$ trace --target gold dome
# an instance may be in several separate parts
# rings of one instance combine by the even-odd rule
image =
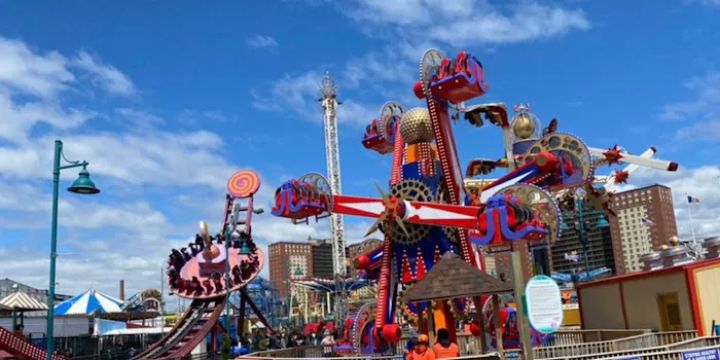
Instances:
[[[514,135],[516,139],[521,140],[529,139],[533,136],[536,131],[536,123],[534,118],[532,114],[526,112],[522,112],[515,116],[512,122],[512,130]]]
[[[400,130],[404,140],[408,144],[414,144],[426,142],[431,142],[433,139],[433,133],[428,109],[419,107],[418,108],[414,108],[404,113],[401,119]]]
[[[214,259],[220,255],[220,250],[215,244],[211,244],[210,246],[205,247],[202,254],[203,258],[208,262]]]

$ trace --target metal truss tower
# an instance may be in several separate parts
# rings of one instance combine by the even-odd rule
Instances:
[[[336,98],[337,87],[330,74],[326,73],[323,78],[322,85],[320,89],[322,96],[320,100],[324,111],[324,128],[326,152],[327,174],[331,190],[334,195],[341,194],[341,176],[339,164],[339,154],[337,128],[336,109],[339,103]],[[345,246],[343,234],[344,230],[343,220],[340,215],[332,213],[330,217],[333,259],[333,265],[335,280],[335,314],[336,324],[341,327],[344,322],[346,310],[347,294],[343,291],[344,287],[340,284],[346,279],[346,259]]]

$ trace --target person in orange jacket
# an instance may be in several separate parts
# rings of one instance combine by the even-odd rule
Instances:
[[[407,356],[406,360],[434,360],[436,359],[434,351],[429,346],[429,337],[425,334],[421,334],[418,339],[413,351],[409,352]]]
[[[438,330],[437,337],[437,343],[433,346],[433,350],[437,359],[448,358],[454,358],[460,356],[458,345],[450,341],[449,331],[443,328]]]

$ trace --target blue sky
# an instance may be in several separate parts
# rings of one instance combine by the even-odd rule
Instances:
[[[720,171],[716,155],[720,150],[720,51],[720,3],[716,0],[667,2],[637,1],[618,6],[588,1],[549,2],[543,1],[500,2],[472,1],[435,2],[415,0],[213,2],[113,1],[20,2],[0,0],[0,274],[39,287],[47,287],[52,140],[63,138],[68,158],[89,160],[92,177],[103,191],[99,197],[79,197],[64,191],[61,195],[59,285],[62,292],[73,293],[91,286],[116,294],[117,281],[124,277],[131,291],[158,285],[160,268],[170,247],[182,244],[195,233],[198,220],[208,220],[216,229],[220,220],[225,182],[234,171],[245,168],[257,169],[265,183],[258,198],[269,211],[272,191],[284,180],[312,171],[324,172],[325,160],[317,87],[325,70],[333,74],[339,86],[340,151],[344,193],[374,196],[374,183],[387,181],[390,159],[364,149],[360,143],[362,131],[386,100],[395,100],[410,108],[423,104],[411,95],[419,58],[427,48],[436,47],[452,55],[465,48],[483,62],[490,91],[482,102],[529,103],[543,122],[557,116],[561,130],[575,134],[594,147],[619,145],[638,153],[655,144],[660,158],[678,161],[684,167],[676,174],[640,171],[630,179],[634,186],[656,181],[673,186],[681,235],[688,233],[685,206],[680,201],[686,191],[702,199],[695,212],[699,234],[708,235],[720,231]],[[478,129],[460,121],[455,127],[462,162],[478,157],[500,157],[500,132],[489,127]],[[296,227],[267,213],[258,218],[253,229],[258,243],[327,235],[327,223]],[[370,222],[347,218],[348,242],[360,241]],[[77,173],[69,170],[62,175],[65,186]]]

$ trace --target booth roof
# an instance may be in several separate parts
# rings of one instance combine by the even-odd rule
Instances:
[[[501,281],[472,266],[451,253],[446,253],[436,265],[426,274],[425,278],[412,285],[402,299],[404,303],[434,300],[440,300],[512,292],[512,285]]]
[[[7,296],[0,301],[0,306],[8,307],[12,310],[19,311],[28,311],[47,310],[47,305],[39,301],[26,293],[21,291],[17,291]]]

